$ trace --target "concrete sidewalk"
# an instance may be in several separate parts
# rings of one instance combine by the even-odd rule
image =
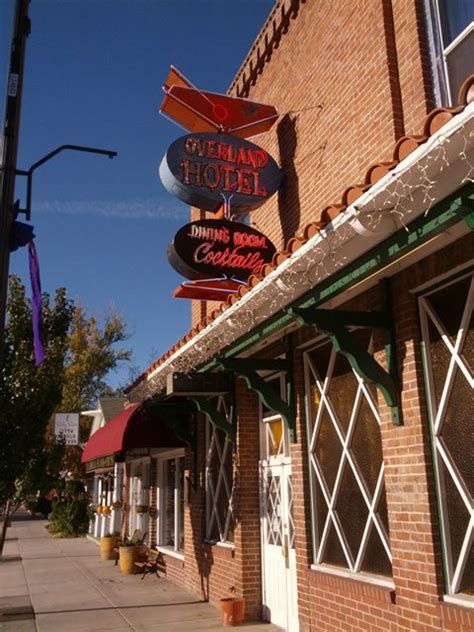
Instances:
[[[98,546],[85,538],[69,539],[52,539],[45,528],[46,520],[29,520],[19,515],[8,531],[4,554],[4,560],[0,562],[0,632],[87,632],[113,630],[117,632],[151,630],[159,632],[210,632],[227,629],[220,625],[220,616],[215,606],[199,601],[196,596],[187,592],[165,579],[148,576],[142,581],[139,576],[121,576],[113,562],[100,562]],[[281,630],[271,624],[257,623],[238,626],[242,632],[276,632]]]

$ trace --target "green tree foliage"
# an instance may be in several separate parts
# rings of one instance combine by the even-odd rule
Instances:
[[[99,396],[112,395],[112,391],[105,381],[106,376],[117,367],[120,362],[129,360],[131,356],[130,350],[117,348],[116,345],[126,340],[128,336],[123,318],[110,309],[106,315],[102,329],[99,325],[95,317],[86,317],[83,307],[79,305],[74,308],[65,375],[65,384],[63,393],[62,408],[69,411],[78,410],[94,407]]]
[[[25,289],[18,277],[12,276],[10,280],[3,366],[0,374],[0,507],[4,506],[7,499],[14,495],[16,481],[24,475],[38,448],[42,449],[48,421],[61,401],[65,376],[64,364],[68,348],[68,333],[73,313],[72,302],[67,298],[65,288],[57,289],[53,303],[48,294],[43,294],[42,303],[43,327],[43,342],[45,350],[45,360],[39,367],[35,366],[30,302],[25,295]]]

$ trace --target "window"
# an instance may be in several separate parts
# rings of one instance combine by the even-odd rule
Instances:
[[[388,518],[384,482],[384,467],[376,389],[365,383],[351,368],[347,359],[333,350],[332,344],[323,339],[317,347],[304,354],[308,427],[308,443],[311,474],[314,562],[318,564],[328,564],[358,572],[363,571],[387,576],[391,574],[391,556],[388,534]],[[372,352],[371,331],[358,330],[350,333],[367,349]]]
[[[472,414],[474,409],[473,386],[474,355],[473,351],[474,335],[473,311],[474,293],[474,280],[472,274],[436,289],[419,298],[422,335],[424,344],[425,372],[427,386],[430,422],[433,440],[442,529],[441,533],[444,552],[447,589],[448,594],[465,593],[474,594],[474,555],[473,551],[474,513],[473,507],[474,487],[473,429]]]
[[[206,442],[207,449],[206,470],[206,539],[214,541],[226,542],[233,542],[234,536],[233,491],[233,458],[232,443],[228,436],[220,429],[214,426],[207,419]],[[217,409],[224,414],[230,423],[232,410],[227,399],[221,396],[216,401]]]
[[[288,451],[288,439],[286,430],[281,416],[268,408],[262,401],[260,404],[261,409],[262,429],[263,436],[261,438],[261,455],[262,459],[270,460],[287,455]],[[281,397],[285,400],[285,378],[283,374],[277,374],[279,375],[266,379],[267,384]]]
[[[178,552],[184,552],[184,456],[176,456],[172,458],[166,458],[161,461],[161,484],[159,488],[159,502],[160,508],[158,522],[158,544],[161,546],[166,546]]]
[[[432,32],[433,53],[436,61],[436,68],[435,79],[439,85],[440,101],[455,103],[460,88],[465,79],[474,71],[474,3],[470,0],[428,0],[428,7]]]

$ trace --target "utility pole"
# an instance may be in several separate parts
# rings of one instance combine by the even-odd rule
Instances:
[[[0,167],[0,311],[0,369],[3,365],[3,359],[5,328],[10,250],[10,232],[13,219],[13,210],[20,118],[26,40],[30,32],[30,21],[28,15],[28,11],[30,0],[16,0],[8,77],[3,129],[2,160]]]

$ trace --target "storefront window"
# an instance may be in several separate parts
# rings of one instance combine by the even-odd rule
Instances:
[[[473,508],[474,486],[473,434],[472,413],[474,407],[473,386],[474,356],[473,352],[474,332],[473,312],[474,290],[474,280],[471,274],[426,294],[419,299],[421,323],[424,345],[426,376],[431,428],[435,452],[438,492],[440,501],[443,543],[448,594],[465,593],[474,595],[474,555],[472,541],[474,513]]]
[[[213,541],[233,542],[234,536],[233,493],[233,462],[232,443],[227,435],[220,429],[212,425],[208,419],[207,424],[207,450],[206,473],[206,538]],[[225,397],[219,397],[216,403],[218,410],[224,414],[230,422],[230,409]]]
[[[184,551],[184,497],[183,493],[184,473],[184,457],[166,459],[162,461],[162,479],[163,483],[161,489],[162,496],[161,509],[161,538],[159,544],[173,548],[176,551]]]
[[[309,446],[312,480],[314,561],[318,564],[330,564],[358,572],[363,571],[387,576],[391,574],[391,562],[384,482],[384,469],[376,389],[366,383],[354,372],[345,356],[334,351],[331,343],[326,339],[313,349],[305,353]],[[372,347],[371,332],[367,330],[358,330],[350,333],[362,346],[370,351]]]

